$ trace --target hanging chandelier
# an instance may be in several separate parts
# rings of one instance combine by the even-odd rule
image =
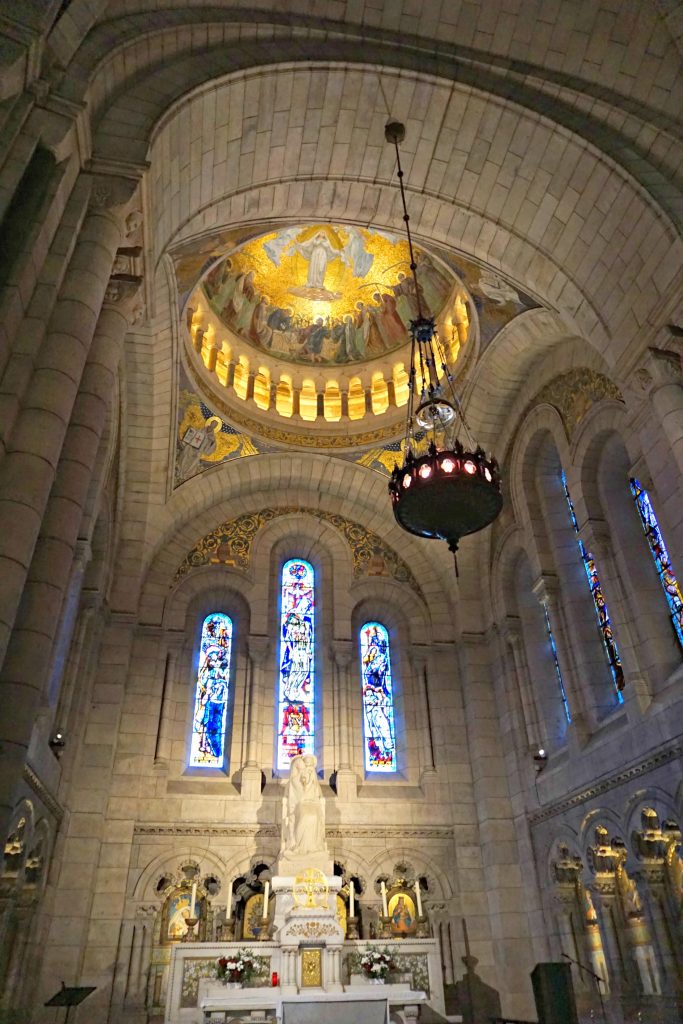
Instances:
[[[426,308],[420,290],[407,209],[399,147],[405,136],[405,127],[399,122],[390,122],[385,127],[385,139],[395,146],[398,176],[410,256],[410,267],[415,288],[417,318],[410,322],[411,348],[403,466],[394,465],[389,487],[395,519],[404,530],[421,537],[445,540],[454,556],[461,537],[483,530],[496,519],[502,508],[501,480],[498,463],[477,444],[468,427],[461,404],[454,388],[452,368],[448,365],[445,350],[437,335],[435,320]]]

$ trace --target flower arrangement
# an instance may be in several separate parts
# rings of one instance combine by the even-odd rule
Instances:
[[[261,959],[253,955],[247,949],[240,949],[230,955],[217,958],[215,966],[215,977],[227,984],[243,983],[247,981],[261,969]]]
[[[360,961],[360,965],[363,971],[369,978],[384,980],[390,972],[394,969],[395,965],[390,952],[386,949],[371,948],[361,954]]]

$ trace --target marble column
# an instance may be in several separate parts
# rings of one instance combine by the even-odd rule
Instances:
[[[1,803],[11,807],[13,789],[21,769],[50,663],[52,648],[73,563],[81,521],[124,338],[132,311],[131,288],[111,283],[110,274],[123,229],[119,211],[95,207],[85,220],[38,364],[27,403],[20,416],[10,449],[0,472],[0,574],[9,560],[12,564],[0,601],[0,642],[5,642],[6,654],[0,677],[8,710],[0,734],[3,750]],[[32,543],[33,556],[27,571],[24,562]]]

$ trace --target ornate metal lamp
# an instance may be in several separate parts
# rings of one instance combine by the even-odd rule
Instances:
[[[461,537],[482,530],[493,522],[502,509],[501,481],[498,464],[475,441],[467,425],[462,407],[454,388],[452,371],[447,362],[445,350],[438,338],[434,319],[424,307],[420,291],[409,223],[399,148],[405,136],[405,128],[400,122],[389,122],[385,128],[385,138],[395,146],[399,181],[417,305],[417,318],[410,323],[411,349],[408,398],[403,465],[394,467],[389,485],[394,515],[400,527],[420,537],[446,540],[451,551],[456,552]]]

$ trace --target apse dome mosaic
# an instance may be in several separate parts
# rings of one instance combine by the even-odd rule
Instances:
[[[409,322],[417,316],[418,296],[412,276],[407,242],[387,232],[345,225],[319,223],[286,227],[247,242],[213,267],[203,282],[204,298],[219,321],[240,339],[281,361],[307,365],[341,366],[384,357],[406,344]],[[456,283],[455,277],[418,247],[416,254],[421,305],[437,317],[441,314]]]

